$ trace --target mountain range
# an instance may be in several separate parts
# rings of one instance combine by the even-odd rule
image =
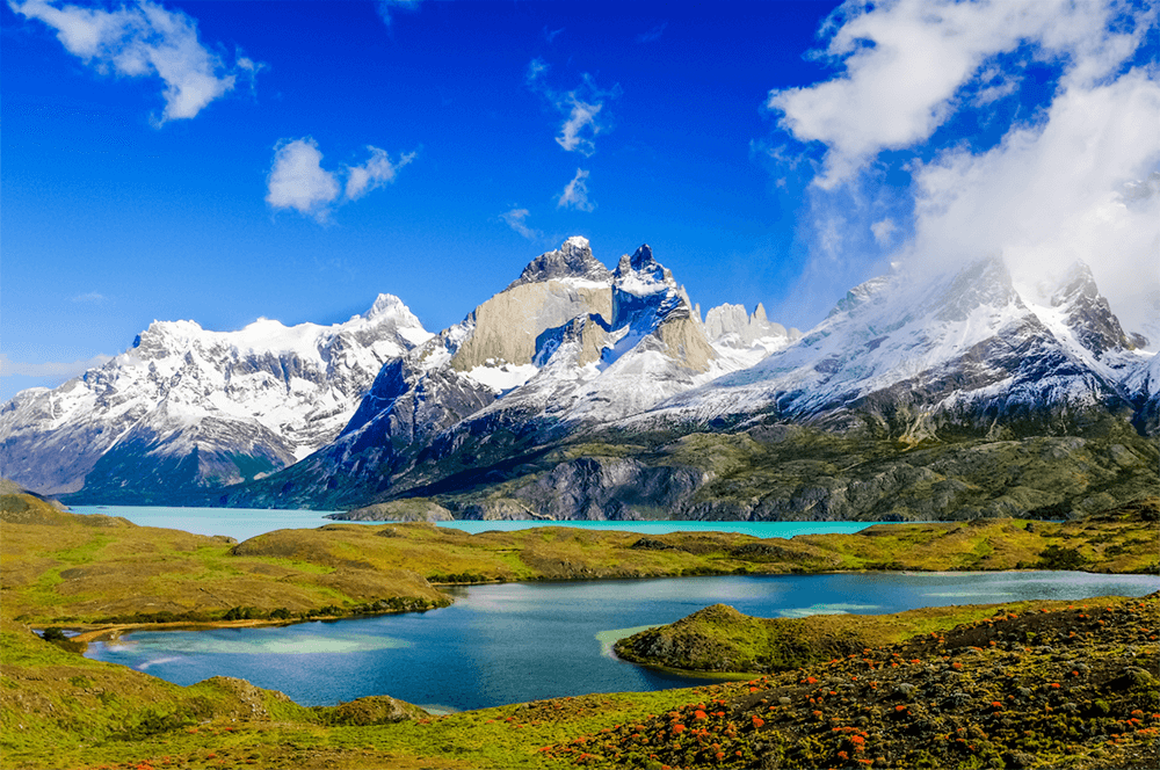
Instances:
[[[953,273],[922,275],[900,271],[852,288],[824,321],[804,335],[768,320],[764,310],[725,305],[702,313],[646,244],[610,269],[594,257],[586,239],[574,237],[531,261],[516,280],[449,329],[431,335],[395,296],[381,295],[368,313],[336,326],[286,326],[263,319],[237,332],[208,332],[190,321],[153,323],[123,355],[54,390],[26,390],[0,408],[0,473],[29,488],[80,503],[135,503],[350,509],[355,517],[850,519],[945,519],[1018,514],[1059,519],[1157,492],[1160,366],[1139,337],[1126,334],[1085,265],[1077,264],[1053,285],[1017,286],[999,258],[982,259]]]

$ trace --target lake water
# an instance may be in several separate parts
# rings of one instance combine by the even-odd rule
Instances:
[[[153,506],[77,506],[70,509],[79,514],[102,514],[122,517],[141,526],[172,528],[205,535],[226,535],[242,541],[273,530],[314,528],[336,522],[325,517],[330,511],[261,509],[205,508]],[[546,526],[564,526],[597,529],[627,530],[644,534],[661,534],[678,531],[713,531],[745,534],[763,538],[781,537],[788,538],[800,534],[854,533],[871,525],[867,522],[712,522],[659,521],[645,522],[570,521],[564,522],[520,521],[444,521],[438,525],[474,533],[494,530],[507,531]],[[349,523],[379,525],[385,522],[342,522]]]
[[[469,709],[593,692],[647,691],[706,682],[653,671],[617,660],[610,652],[612,641],[642,627],[672,622],[710,604],[724,602],[749,615],[795,617],[825,612],[890,613],[923,606],[1003,602],[1027,599],[1081,599],[1103,595],[1141,596],[1160,589],[1156,576],[1103,575],[1069,572],[1008,572],[1004,573],[871,573],[794,576],[724,576],[627,581],[486,585],[455,590],[455,605],[425,613],[306,623],[277,628],[135,633],[118,644],[91,644],[87,656],[126,665],[180,684],[190,684],[215,675],[242,677],[261,687],[280,690],[304,705],[330,704],[384,693],[417,704],[446,709]]]

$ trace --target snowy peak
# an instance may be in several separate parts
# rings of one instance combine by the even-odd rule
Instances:
[[[383,365],[432,337],[397,297],[380,295],[368,313],[331,326],[308,323],[291,326],[264,317],[237,331],[209,331],[192,321],[153,321],[126,352],[58,388],[11,402],[0,417],[0,465],[6,474],[44,492],[68,492],[103,480],[118,490],[137,486],[136,472],[153,479],[150,463],[163,461],[186,468],[180,459],[196,451],[201,465],[213,471],[213,484],[235,482],[288,465],[334,439],[349,419]],[[197,487],[211,480],[196,474],[183,480]]]
[[[922,278],[900,273],[874,279],[851,290],[828,317],[797,343],[772,354],[755,366],[678,396],[658,409],[707,420],[723,415],[774,414],[787,419],[841,421],[859,413],[861,419],[880,420],[914,439],[923,437],[944,420],[959,421],[977,427],[1008,419],[1047,420],[1064,419],[1044,415],[1075,414],[1116,402],[1124,391],[1123,379],[1131,372],[1139,372],[1140,362],[1124,349],[1122,332],[1085,268],[1073,273],[1050,296],[1051,304],[1039,304],[1020,295],[1001,259],[983,259],[953,274]],[[740,312],[711,312],[707,327],[741,326]]]
[[[610,271],[593,256],[588,240],[579,236],[574,236],[567,239],[559,249],[544,253],[532,260],[524,269],[519,278],[508,286],[507,291],[522,284],[543,282],[551,280],[576,280],[601,283],[607,283],[611,277]]]
[[[975,262],[959,272],[936,300],[938,307],[933,319],[943,323],[961,323],[982,307],[1001,308],[1012,306],[1024,306],[1012,283],[1011,276],[1002,260],[998,258],[990,258]]]
[[[670,271],[654,259],[651,248],[645,243],[631,256],[623,254],[612,276],[614,285],[624,292],[641,295],[677,288]]]
[[[1064,324],[1069,328],[1083,347],[1098,357],[1112,350],[1133,348],[1108,302],[1099,292],[1089,267],[1078,261],[1068,272],[1060,286],[1050,297],[1050,305],[1059,311]]]
[[[769,321],[763,305],[759,303],[752,314],[747,314],[743,305],[727,303],[710,309],[706,314],[704,325],[707,337],[716,346],[722,345],[733,348],[741,349],[759,345],[766,346],[773,344],[780,348],[801,337],[801,333],[795,328],[787,329],[782,324]]]

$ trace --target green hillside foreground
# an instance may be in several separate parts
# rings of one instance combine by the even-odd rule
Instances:
[[[831,535],[779,540],[701,533],[643,537],[632,533],[553,528],[475,535],[423,525],[331,525],[315,530],[273,532],[242,543],[135,525],[117,518],[71,515],[27,494],[2,494],[0,533],[0,768],[178,767],[505,768],[602,765],[609,767],[762,767],[762,757],[778,756],[783,767],[843,766],[837,752],[846,750],[850,767],[889,766],[909,754],[908,727],[874,692],[830,691],[839,725],[819,707],[802,671],[777,672],[760,681],[644,694],[591,695],[436,717],[384,696],[328,708],[307,708],[241,681],[217,677],[187,688],[75,654],[75,643],[43,641],[32,629],[61,626],[109,633],[137,624],[250,624],[438,606],[448,599],[431,583],[853,569],[1005,569],[1020,565],[1152,573],[1159,553],[1153,502],[1066,524],[998,520],[942,525],[880,525],[857,535]],[[942,675],[942,656],[954,657],[980,686],[992,687],[1009,670],[1022,682],[1050,675],[1073,700],[1051,700],[1056,694],[991,693],[1005,708],[987,706],[964,684],[962,704],[942,704],[930,730],[958,723],[991,735],[986,751],[932,755],[933,767],[1156,767],[1156,664],[1157,598],[1141,600],[1094,600],[1088,604],[1118,608],[1082,630],[1081,642],[1015,645],[1003,637],[968,654],[954,646],[962,623],[983,623],[1000,608],[976,608],[927,618],[878,641],[900,645],[931,644],[921,656]],[[665,746],[656,745],[657,732],[695,705],[718,701],[696,733],[707,740],[717,730],[725,736],[694,745],[665,727]],[[990,726],[996,713],[1019,722],[1032,706],[1066,721],[1032,720],[1021,738]],[[774,720],[753,710],[772,687],[792,705]],[[853,737],[853,728],[882,747],[872,758],[840,748]],[[861,658],[808,664],[832,679],[846,666],[869,665]],[[1075,610],[1043,603],[1041,616],[1072,625]],[[1093,675],[1087,679],[1055,677],[1055,668],[1082,662]],[[843,619],[824,616],[802,621],[830,633]],[[637,724],[649,730],[650,751],[639,744]],[[916,641],[909,632],[938,636]]]

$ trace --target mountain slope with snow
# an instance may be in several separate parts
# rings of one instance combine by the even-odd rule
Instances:
[[[916,442],[936,433],[943,423],[985,432],[988,427],[1069,419],[1088,410],[1120,409],[1130,401],[1123,382],[1148,359],[1133,350],[1086,267],[1076,266],[1064,284],[1045,299],[1020,294],[1000,260],[982,260],[956,274],[920,281],[904,274],[875,279],[852,290],[823,322],[790,348],[776,352],[752,368],[720,378],[709,385],[679,395],[640,420],[673,419],[700,422],[756,415],[836,427],[851,423],[872,423],[905,441]]]
[[[215,487],[238,482],[288,466],[338,436],[385,361],[397,358],[431,336],[398,298],[383,294],[366,314],[329,327],[309,323],[291,327],[264,318],[235,333],[204,330],[193,321],[153,322],[125,353],[54,390],[38,389],[23,392],[0,408],[0,474],[45,493],[58,494],[84,489],[84,499],[99,501],[163,499],[186,488]]]
[[[683,289],[645,246],[622,258],[612,272],[594,258],[587,240],[572,236],[556,250],[537,256],[507,288],[479,306],[463,320],[383,370],[340,438],[314,455],[269,479],[230,493],[231,504],[338,505],[358,503],[406,488],[440,481],[476,466],[569,434],[578,428],[642,412],[664,398],[756,361],[765,348],[728,349],[723,355],[711,344]],[[776,330],[766,329],[765,344],[776,345]]]
[[[921,519],[1008,515],[1063,517],[1156,493],[1160,365],[1127,337],[1086,267],[1078,264],[1049,285],[1017,286],[999,259],[986,259],[948,275],[891,274],[853,288],[822,323],[803,335],[733,304],[712,308],[704,316],[646,244],[610,269],[595,258],[586,239],[575,237],[532,260],[515,281],[450,327],[432,336],[396,298],[383,294],[369,313],[330,327],[260,321],[238,332],[209,332],[189,321],[153,324],[124,355],[55,390],[28,390],[0,408],[0,473],[44,492],[74,492],[73,501],[324,508],[353,507],[405,497],[429,497],[463,517]]]
[[[523,415],[501,400],[439,437],[453,447],[432,457],[445,463],[438,473],[399,478],[389,494],[434,495],[441,504],[465,516],[581,518],[955,518],[1006,515],[1061,516],[1100,509],[1156,491],[1156,444],[1134,428],[1155,420],[1156,357],[1134,350],[1085,267],[1077,265],[1059,285],[1040,292],[1018,289],[999,260],[983,260],[951,276],[892,275],[853,288],[825,321],[796,342],[779,348],[754,365],[705,382],[686,379],[687,388],[643,411],[590,410],[593,400],[540,398]],[[554,410],[560,417],[581,414],[562,434],[532,429]],[[745,344],[740,332],[750,326],[727,307],[710,313],[715,325],[730,318],[732,339]],[[584,323],[576,323],[562,342],[578,350]],[[641,359],[656,351],[645,345],[632,348]],[[605,394],[629,391],[610,382]],[[488,414],[509,416],[507,421],[479,419]],[[482,426],[472,440],[468,425]]]

